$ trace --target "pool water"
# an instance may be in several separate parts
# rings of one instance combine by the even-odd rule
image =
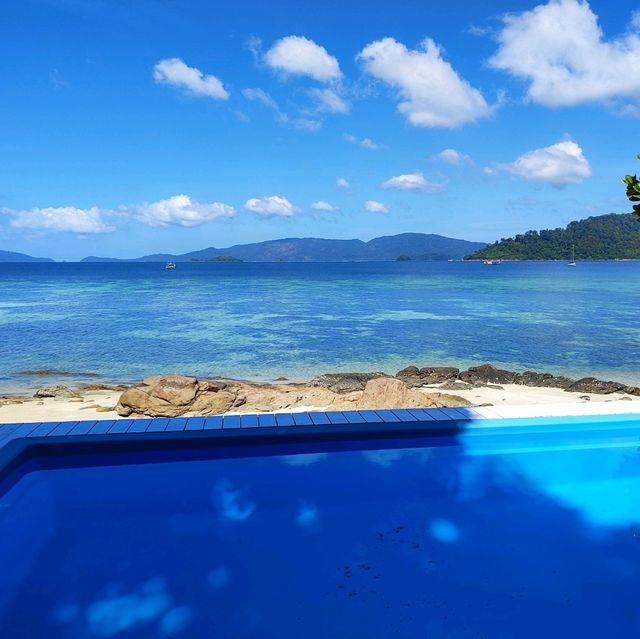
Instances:
[[[238,450],[233,457],[41,470],[25,474],[0,497],[0,637],[14,639],[120,637],[126,638],[385,637],[463,638],[540,637],[639,637],[640,622],[640,421],[536,435],[505,429],[477,430],[432,447],[430,439],[369,443],[366,450],[334,444],[274,448]]]

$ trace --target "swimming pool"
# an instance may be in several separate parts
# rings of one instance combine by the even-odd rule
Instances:
[[[396,437],[391,430],[337,437],[308,435],[304,440],[254,435],[176,449],[165,436],[162,448],[120,450],[95,446],[32,455],[0,485],[0,638],[113,637],[139,638],[294,637],[637,637],[640,633],[640,419],[639,415],[610,416],[457,422],[446,432],[405,432]]]

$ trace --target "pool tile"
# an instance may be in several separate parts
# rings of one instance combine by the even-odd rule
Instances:
[[[276,420],[277,426],[281,427],[288,426],[294,426],[295,424],[294,418],[292,413],[278,413],[274,415]]]

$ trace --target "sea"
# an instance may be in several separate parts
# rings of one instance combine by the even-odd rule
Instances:
[[[490,266],[475,262],[378,262],[374,263],[178,263],[176,270],[166,270],[163,263],[0,263],[0,393],[20,392],[43,384],[103,381],[131,382],[152,374],[175,372],[189,375],[261,380],[303,380],[328,371],[382,371],[393,373],[406,366],[451,365],[461,367],[489,363],[517,371],[534,370],[577,377],[591,376],[640,384],[640,262],[579,262],[575,269],[562,262],[513,262]],[[58,371],[52,376],[33,376],[30,371]]]

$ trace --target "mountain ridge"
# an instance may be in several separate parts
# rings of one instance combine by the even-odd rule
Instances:
[[[403,233],[374,238],[366,242],[358,239],[288,238],[245,244],[239,244],[222,248],[210,247],[181,254],[158,253],[130,259],[88,256],[81,262],[152,262],[171,261],[178,262],[206,260],[214,257],[229,256],[245,261],[262,262],[321,262],[344,261],[395,261],[402,255],[414,260],[436,260],[461,259],[471,251],[476,251],[486,246],[485,242],[473,242],[434,234],[414,233]]]

